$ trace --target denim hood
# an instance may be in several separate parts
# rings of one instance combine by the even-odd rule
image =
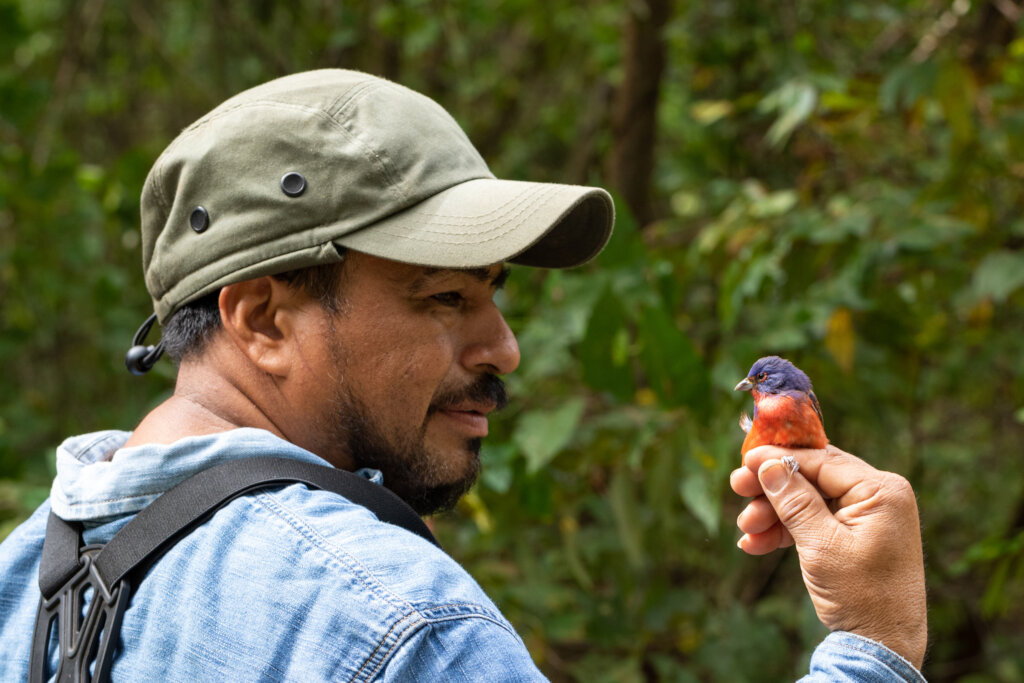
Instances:
[[[264,430],[252,428],[242,428],[215,434],[184,438],[171,444],[152,444],[123,448],[132,432],[109,430],[67,438],[58,448],[56,456],[57,474],[51,489],[52,510],[64,520],[100,523],[120,516],[137,513],[169,489],[197,472],[228,461],[259,456],[276,456],[325,465],[330,464],[321,458]],[[379,471],[363,471],[359,473],[381,484]]]

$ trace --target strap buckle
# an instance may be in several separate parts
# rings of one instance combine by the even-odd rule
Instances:
[[[80,550],[78,570],[51,598],[41,600],[36,622],[29,679],[30,683],[41,683],[50,679],[47,670],[52,636],[57,635],[59,660],[55,679],[57,683],[103,683],[108,680],[113,653],[120,631],[121,621],[131,593],[131,586],[125,577],[108,588],[94,565],[95,557],[104,546],[90,544]],[[83,610],[86,600],[90,602],[83,616]]]

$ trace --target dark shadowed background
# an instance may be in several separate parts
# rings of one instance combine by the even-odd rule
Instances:
[[[933,681],[1024,681],[1024,41],[1019,0],[893,0],[889,2],[613,0],[335,2],[323,0],[150,3],[139,0],[0,0],[0,538],[47,496],[55,447],[67,434],[130,427],[172,388],[173,366],[165,360],[145,379],[129,376],[121,360],[137,327],[151,310],[140,271],[139,192],[149,165],[180,129],[233,93],[279,75],[319,67],[353,67],[391,78],[433,96],[455,115],[500,177],[606,185],[618,196],[620,217],[612,244],[593,266],[567,272],[516,270],[500,301],[523,348],[523,365],[509,381],[515,399],[491,427],[482,480],[455,513],[438,520],[439,536],[513,621],[542,669],[556,681],[781,681],[798,677],[822,632],[804,592],[793,551],[753,559],[737,551],[734,520],[743,503],[728,490],[727,473],[739,463],[738,415],[750,400],[730,390],[758,356],[776,352],[798,363],[815,382],[832,442],[912,481],[921,506],[929,584],[931,647],[924,673]]]

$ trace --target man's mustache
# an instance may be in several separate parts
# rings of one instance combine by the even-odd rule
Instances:
[[[500,410],[508,404],[508,398],[505,383],[498,376],[487,374],[480,376],[469,385],[453,390],[448,390],[438,395],[431,403],[428,414],[468,402],[494,404],[496,410]]]

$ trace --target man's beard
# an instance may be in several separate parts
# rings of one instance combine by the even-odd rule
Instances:
[[[438,411],[470,401],[494,405],[498,411],[508,403],[504,382],[495,375],[481,375],[473,383],[455,390],[444,391],[433,398],[424,421],[417,432],[410,435],[386,435],[365,406],[342,386],[335,400],[335,412],[331,426],[337,440],[351,457],[355,469],[368,468],[380,470],[383,474],[384,484],[421,515],[428,515],[452,509],[461,497],[470,490],[479,475],[481,467],[479,455],[482,438],[467,438],[464,447],[471,459],[467,466],[463,459],[430,452],[424,442],[429,419]]]

